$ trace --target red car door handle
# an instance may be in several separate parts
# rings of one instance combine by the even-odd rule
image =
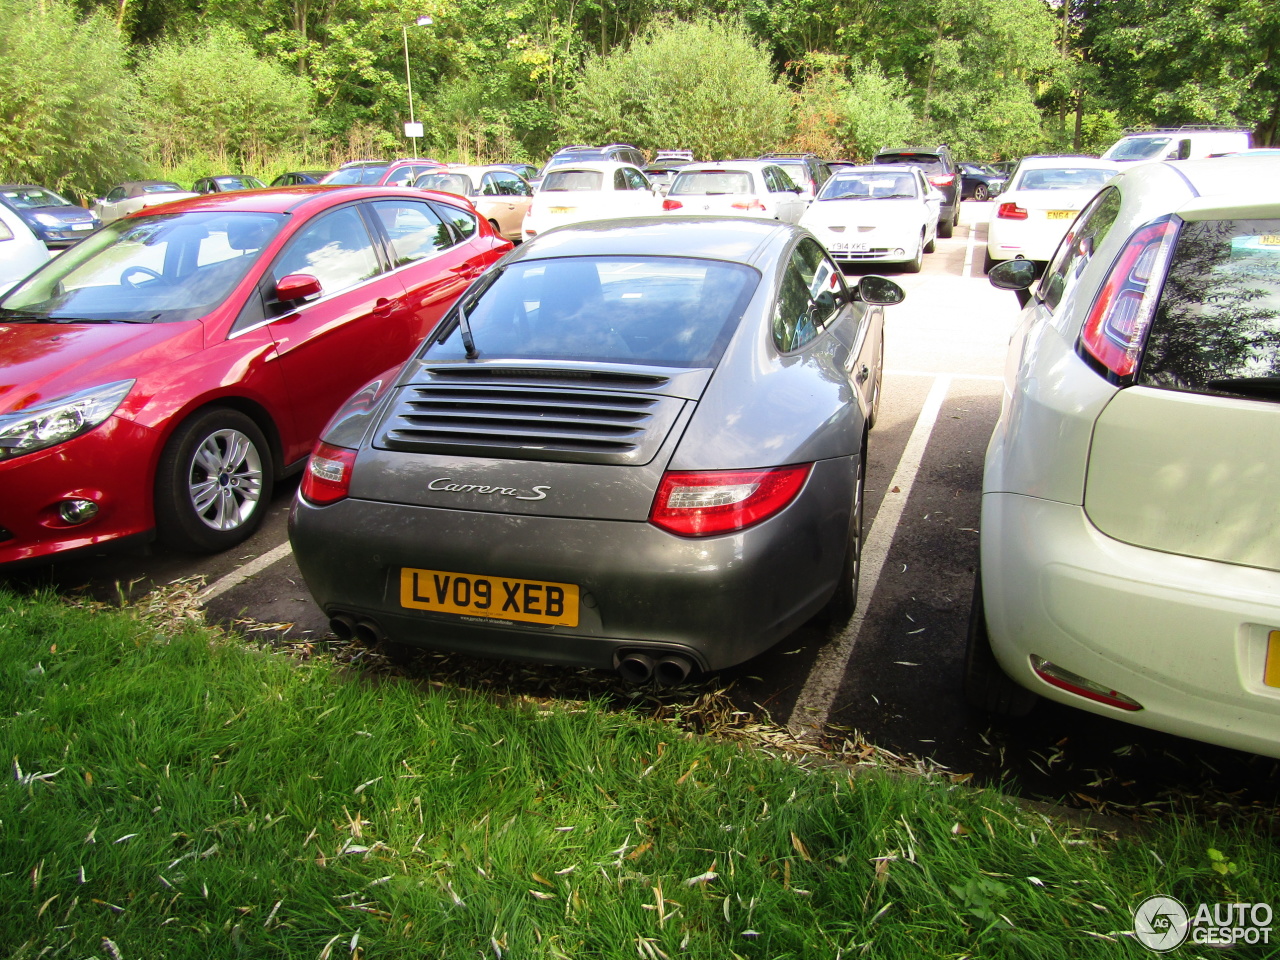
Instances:
[[[386,316],[391,313],[394,306],[394,301],[384,298],[379,298],[375,303],[372,312],[378,316]]]

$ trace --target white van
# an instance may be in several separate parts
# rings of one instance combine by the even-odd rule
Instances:
[[[1200,159],[1247,150],[1251,147],[1251,132],[1245,129],[1205,126],[1184,126],[1177,128],[1169,128],[1129,132],[1101,155],[1103,159],[1125,162],[1189,159]]]

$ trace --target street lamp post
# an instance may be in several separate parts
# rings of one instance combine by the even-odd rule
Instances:
[[[413,100],[407,40],[407,25],[402,25],[402,32],[409,111],[410,117],[409,122],[406,126],[406,134],[411,134],[412,146],[412,156],[416,158],[418,151],[416,144],[417,136],[417,126],[414,116]],[[433,23],[433,19],[427,15],[423,15],[416,18],[416,26],[428,26]]]

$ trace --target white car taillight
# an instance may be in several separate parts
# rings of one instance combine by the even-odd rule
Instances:
[[[1177,236],[1177,222],[1166,218],[1146,225],[1134,233],[1117,259],[1095,299],[1080,336],[1082,348],[1110,372],[1121,378],[1131,376],[1136,369],[1145,335],[1156,307],[1166,267]]]

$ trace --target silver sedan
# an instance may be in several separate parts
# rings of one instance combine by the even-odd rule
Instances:
[[[867,436],[880,398],[884,306],[904,298],[893,282],[869,275],[852,287],[810,232],[794,226],[745,218],[663,218],[574,224],[539,236],[513,251],[476,282],[409,363],[362,390],[331,422],[308,465],[290,520],[291,541],[306,582],[339,636],[615,670],[628,680],[678,683],[692,672],[727,667],[757,655],[817,614],[843,623],[854,613],[860,552]]]

